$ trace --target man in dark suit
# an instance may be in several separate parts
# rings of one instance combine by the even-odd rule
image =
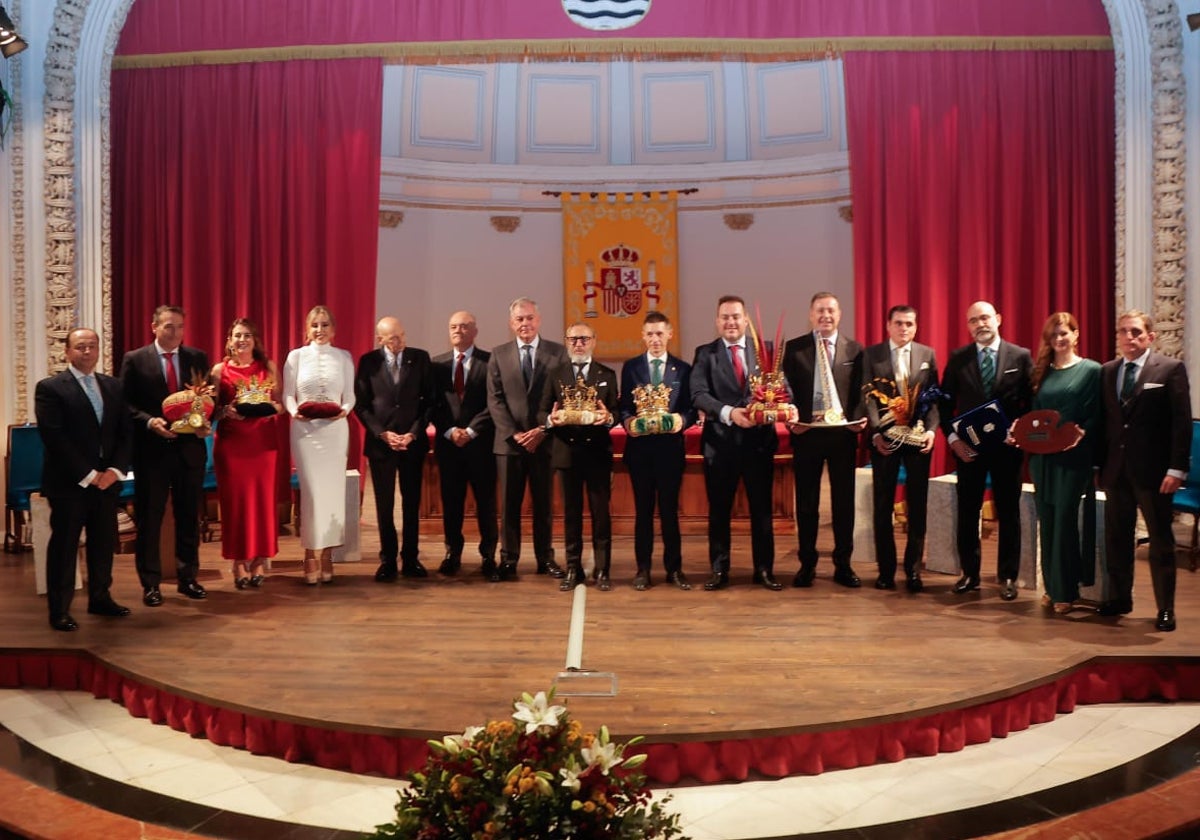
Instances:
[[[1174,598],[1176,585],[1175,542],[1172,527],[1172,494],[1185,483],[1189,469],[1192,428],[1188,377],[1182,361],[1152,351],[1155,338],[1151,316],[1133,309],[1118,318],[1117,339],[1121,357],[1103,365],[1101,377],[1107,447],[1100,481],[1106,493],[1105,518],[1106,565],[1112,587],[1112,598],[1100,606],[1100,615],[1115,616],[1132,612],[1136,514],[1140,509],[1149,533],[1149,561],[1157,611],[1156,629],[1167,633],[1176,629]]]
[[[592,542],[595,564],[593,575],[600,591],[610,591],[611,531],[610,503],[613,448],[610,433],[618,408],[618,379],[615,371],[592,358],[595,345],[595,331],[585,323],[574,323],[565,331],[569,359],[548,374],[537,418],[552,439],[551,452],[552,464],[559,477],[563,496],[564,544],[568,568],[559,588],[566,592],[585,582],[582,561],[583,537],[583,498],[586,491],[592,526]],[[574,417],[563,401],[564,389],[580,387],[580,379],[583,387],[594,389],[596,409],[588,409],[593,416]]]
[[[635,502],[635,555],[637,566],[633,587],[641,592],[651,585],[651,561],[654,538],[654,515],[657,502],[662,532],[664,565],[668,582],[684,590],[691,590],[691,585],[683,571],[678,506],[685,464],[684,430],[696,421],[690,394],[691,366],[666,351],[674,333],[669,319],[662,313],[651,310],[644,319],[642,333],[647,352],[626,361],[621,369],[620,414],[627,436],[623,457],[629,472]],[[638,413],[633,394],[635,388],[661,384],[671,389],[666,411],[672,414],[675,422],[669,433],[636,435],[632,427]]]
[[[99,337],[92,329],[81,328],[70,331],[66,341],[67,370],[38,382],[35,392],[35,415],[45,452],[41,491],[50,504],[50,535],[46,551],[47,593],[50,627],[60,631],[73,631],[79,628],[69,611],[74,592],[77,550],[81,533],[87,529],[86,551],[89,614],[119,617],[130,615],[129,609],[116,603],[110,593],[119,485],[132,459],[132,422],[117,379],[94,371],[99,359]]]
[[[478,330],[475,317],[468,311],[458,311],[450,317],[449,330],[452,351],[433,358],[436,398],[433,421],[436,430],[435,453],[438,462],[446,555],[439,569],[442,575],[455,575],[460,568],[464,541],[462,530],[468,484],[474,496],[480,537],[479,550],[483,563],[483,574],[490,579],[497,571],[495,553],[498,540],[496,513],[496,468],[493,454],[494,428],[487,406],[487,366],[491,354],[474,345]]]
[[[533,505],[533,540],[538,573],[561,579],[566,574],[555,561],[552,540],[552,470],[550,446],[543,446],[548,436],[536,417],[549,372],[569,359],[563,345],[539,337],[541,318],[536,301],[522,296],[511,303],[509,309],[509,326],[517,340],[494,347],[488,366],[488,408],[495,426],[494,452],[496,457],[500,494],[501,565],[492,580],[516,580],[521,547],[521,505],[528,485]]]
[[[775,425],[754,425],[746,409],[750,400],[749,379],[760,372],[759,359],[745,336],[749,324],[743,299],[732,294],[719,298],[716,317],[717,339],[696,349],[690,383],[694,408],[705,413],[701,440],[707,500],[709,505],[708,532],[711,575],[703,587],[710,591],[726,588],[729,582],[732,507],[739,479],[745,488],[750,513],[754,582],[776,592],[783,588],[773,576],[774,542],[772,511],[774,455],[779,445]]]
[[[1031,377],[1033,365],[1030,351],[1001,339],[999,333],[1002,317],[988,301],[977,301],[967,309],[967,326],[973,342],[952,352],[941,380],[947,398],[939,419],[957,464],[957,547],[963,575],[953,588],[959,594],[979,589],[981,564],[979,521],[989,473],[999,534],[997,561],[1002,600],[1014,600],[1017,596],[1016,580],[1020,569],[1020,500],[1023,453],[1015,447],[1000,442],[977,449],[954,433],[953,418],[995,399],[1010,423],[1029,410],[1032,398]]]
[[[134,430],[133,466],[135,475],[136,565],[146,606],[155,607],[162,604],[160,538],[168,493],[172,501],[178,591],[192,600],[205,599],[207,592],[196,580],[199,567],[199,525],[207,451],[201,434],[175,434],[163,415],[162,403],[169,395],[209,376],[209,363],[204,351],[182,345],[185,322],[184,310],[175,306],[158,306],[151,322],[155,341],[125,354],[120,373],[125,399],[132,413]]]
[[[904,555],[905,586],[910,593],[920,592],[923,587],[920,570],[925,544],[930,463],[939,417],[936,399],[921,400],[920,395],[938,387],[938,369],[933,348],[914,342],[917,329],[917,313],[912,306],[898,305],[889,309],[887,321],[889,340],[869,347],[864,352],[864,385],[869,437],[872,445],[873,513],[874,544],[878,573],[876,589],[894,590],[897,554],[893,517],[896,490],[900,468],[906,469],[905,496],[907,527],[907,542]],[[924,430],[919,443],[915,439],[893,440],[886,435],[889,429],[902,424],[916,432],[918,422]],[[916,403],[905,402],[903,424],[895,413],[899,405],[885,406],[875,394],[879,393],[886,397],[918,395]]]
[[[834,582],[855,589],[862,584],[850,565],[853,548],[855,475],[858,434],[866,425],[862,401],[862,345],[839,332],[841,302],[830,292],[818,292],[809,300],[811,332],[786,342],[781,363],[799,413],[799,422],[790,424],[800,567],[792,583],[799,588],[813,585],[818,557],[816,544],[819,525],[821,471],[828,465],[834,537]]]
[[[375,330],[378,348],[360,357],[355,376],[355,413],[365,428],[364,446],[372,481],[380,539],[380,564],[375,576],[377,582],[393,582],[399,574],[407,578],[426,578],[427,572],[419,560],[419,534],[420,502],[424,463],[429,447],[427,431],[435,397],[432,362],[427,351],[406,346],[404,329],[397,319],[391,316],[380,319]],[[401,495],[403,546],[399,542],[394,519],[395,491],[398,476]]]

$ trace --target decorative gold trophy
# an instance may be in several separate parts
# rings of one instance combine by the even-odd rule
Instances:
[[[276,411],[272,397],[275,383],[269,376],[251,375],[247,381],[238,382],[233,403],[233,407],[237,413],[245,417],[260,417],[274,415]]]
[[[913,415],[923,413],[921,409],[925,402],[922,398],[922,391],[919,385],[908,386],[907,382],[897,382],[884,378],[875,378],[864,389],[868,397],[875,399],[883,411],[880,416],[881,434],[891,449],[907,444],[920,448],[925,445],[926,430],[922,418],[912,422]],[[926,394],[926,398],[933,398],[935,394]]]
[[[750,420],[757,425],[772,425],[776,423],[795,423],[799,417],[798,408],[789,402],[789,392],[785,377],[781,370],[782,358],[781,346],[782,334],[782,315],[777,330],[774,344],[769,346],[762,339],[752,320],[747,322],[759,364],[760,373],[749,377],[751,401],[746,408]],[[756,318],[762,323],[756,305]]]
[[[632,398],[637,410],[637,416],[630,421],[629,430],[631,435],[636,436],[673,433],[681,428],[682,420],[679,415],[670,413],[669,408],[671,391],[671,387],[665,383],[657,385],[646,384],[633,389]]]
[[[596,388],[586,384],[581,376],[577,376],[575,386],[561,385],[561,398],[558,410],[555,414],[555,425],[594,425],[606,412],[606,408],[598,398]]]
[[[179,434],[194,434],[211,431],[211,419],[215,405],[212,386],[198,375],[187,388],[169,395],[162,403],[163,415],[168,422],[170,431]]]

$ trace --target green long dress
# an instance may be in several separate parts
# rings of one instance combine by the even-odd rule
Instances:
[[[1084,358],[1066,369],[1048,369],[1033,402],[1033,409],[1053,409],[1059,412],[1063,422],[1075,422],[1085,430],[1085,436],[1076,447],[1061,453],[1030,456],[1030,471],[1035,488],[1035,500],[1040,532],[1042,576],[1046,592],[1055,603],[1069,603],[1079,598],[1079,585],[1093,586],[1095,574],[1094,539],[1090,533],[1081,539],[1079,520],[1081,502],[1086,489],[1092,484],[1097,445],[1101,445],[1100,364]]]

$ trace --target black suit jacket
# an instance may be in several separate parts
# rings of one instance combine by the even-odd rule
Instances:
[[[939,380],[937,365],[934,350],[926,345],[910,342],[908,387],[918,386],[922,392],[938,386]],[[895,371],[892,363],[890,342],[886,341],[866,348],[863,355],[863,383],[864,393],[869,392],[874,379],[895,380]],[[884,412],[876,399],[867,394],[864,399],[868,424],[868,435],[880,432],[880,415]],[[919,420],[923,421],[926,430],[937,430],[940,417],[937,400],[930,400],[924,414],[911,417],[909,425],[914,425]]]
[[[774,425],[745,429],[723,423],[719,417],[724,406],[745,407],[749,402],[749,377],[760,373],[759,362],[750,341],[746,340],[746,386],[739,388],[724,340],[718,338],[712,342],[699,346],[695,353],[690,381],[690,387],[694,408],[706,414],[701,440],[703,453],[706,458],[714,457],[719,450],[743,448],[753,453],[772,454],[778,449],[778,439]]]
[[[684,430],[696,422],[696,412],[693,406],[690,389],[691,365],[668,353],[662,370],[663,382],[671,388],[668,411],[682,416]],[[620,383],[620,421],[624,421],[637,416],[637,409],[633,397],[633,389],[649,384],[651,379],[650,365],[644,352],[626,361],[622,367]],[[636,437],[630,436],[626,441],[623,460],[628,461],[636,457],[638,452],[648,446],[677,446],[682,456],[684,446],[682,434],[661,434]]]
[[[534,428],[539,424],[537,417],[540,402],[550,371],[570,360],[564,346],[540,337],[535,355],[533,380],[526,386],[521,369],[519,344],[514,340],[493,348],[488,366],[488,408],[495,426],[494,453],[500,455],[520,455],[526,451],[512,440],[515,434]]]
[[[399,434],[412,433],[415,438],[406,451],[416,453],[428,452],[427,428],[434,405],[434,386],[433,367],[428,353],[422,349],[407,347],[402,351],[398,383],[394,382],[387,368],[387,357],[382,347],[365,354],[360,359],[356,370],[354,411],[368,432],[364,438],[364,454],[368,457],[390,457],[397,454],[380,438],[386,430]]]
[[[611,455],[613,449],[610,431],[619,410],[617,373],[612,369],[594,360],[588,366],[585,384],[596,388],[596,397],[610,412],[610,424],[598,426],[565,425],[555,427],[549,432],[553,440],[552,463],[556,469],[568,469],[584,458]],[[539,425],[545,424],[555,403],[560,403],[563,386],[575,386],[577,381],[572,364],[568,361],[555,368],[546,378],[537,417]]]
[[[454,444],[444,438],[445,433],[452,428],[470,428],[476,435],[467,448],[477,448],[486,453],[492,453],[495,428],[489,412],[487,402],[487,369],[491,354],[475,346],[471,354],[471,361],[464,380],[464,393],[461,400],[454,388],[454,351],[437,356],[433,360],[435,391],[435,404],[432,419],[436,432],[435,446],[438,450],[447,447],[458,449]]]
[[[129,471],[132,463],[132,420],[122,393],[121,382],[115,378],[99,373],[95,377],[103,402],[103,423],[97,422],[93,406],[71,371],[67,370],[39,382],[35,390],[35,413],[39,431],[45,450],[41,492],[49,498],[83,491],[79,484],[92,469],[102,473],[111,467],[124,473]],[[114,484],[109,491],[119,493],[119,485]]]
[[[133,419],[134,461],[136,465],[155,461],[164,456],[169,449],[176,448],[189,466],[202,466],[206,459],[206,448],[202,439],[194,435],[180,435],[174,440],[161,438],[146,428],[151,418],[163,416],[162,403],[169,393],[156,345],[152,343],[125,353],[120,374],[124,395]],[[181,388],[198,379],[207,380],[210,371],[206,354],[199,349],[180,346],[178,352]]]
[[[947,436],[952,433],[952,421],[957,416],[996,398],[1010,422],[1029,410],[1032,402],[1031,377],[1033,366],[1030,350],[1002,340],[996,357],[996,372],[992,396],[988,397],[983,388],[975,343],[971,343],[952,351],[942,378],[942,388],[946,395],[940,420],[944,432]]]
[[[810,332],[786,342],[782,362],[782,368],[798,410],[800,422],[809,423],[813,421],[813,397],[814,383],[817,371],[816,345],[814,335]],[[846,421],[856,421],[864,416],[862,393],[863,368],[862,345],[840,332],[834,346],[834,357],[831,373]]]
[[[1124,467],[1139,487],[1157,489],[1169,469],[1189,472],[1192,433],[1191,410],[1188,379],[1184,363],[1153,351],[1147,359],[1131,397],[1123,405],[1119,398],[1117,380],[1123,361],[1119,358],[1102,365],[1101,383],[1106,433],[1105,458],[1101,474],[1102,486],[1112,489],[1118,482]]]

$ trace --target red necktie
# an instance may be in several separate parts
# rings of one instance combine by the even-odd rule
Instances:
[[[732,356],[732,363],[736,379],[740,388],[744,388],[746,383],[746,378],[744,365],[741,356],[741,352],[743,348],[739,345],[731,345],[730,348]]]
[[[461,401],[465,391],[464,354],[459,353],[457,359],[454,375],[454,388],[457,395]]]
[[[169,393],[177,393],[180,389],[178,375],[177,375],[173,359],[175,353],[172,351],[163,354],[166,362],[166,381]]]

